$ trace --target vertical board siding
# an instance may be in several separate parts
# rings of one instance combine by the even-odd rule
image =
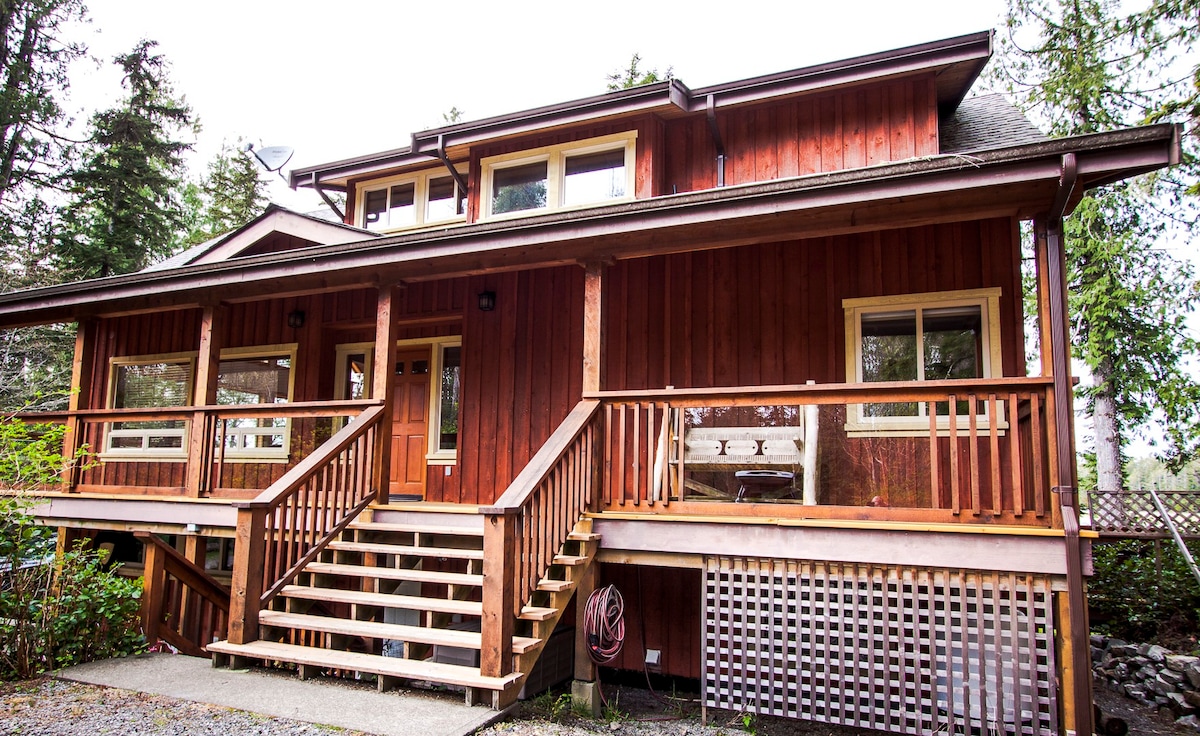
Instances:
[[[452,488],[427,488],[427,500],[471,504],[486,504],[495,501],[576,404],[582,393],[582,331],[583,269],[573,266],[471,277],[467,293],[496,292],[496,309],[486,313],[472,307],[465,311],[463,326],[463,394],[460,424],[459,484]]]
[[[1019,252],[1015,222],[1002,218],[621,261],[609,269],[605,295],[606,319],[604,386],[610,390],[654,389],[672,385],[678,388],[846,381],[843,299],[1000,286],[1002,367],[1006,376],[1025,375]]]
[[[642,671],[644,661],[643,640],[646,648],[660,650],[662,657],[659,671],[664,675],[693,679],[701,678],[701,599],[702,575],[700,570],[617,564],[601,564],[598,586],[616,585],[625,602],[625,647],[615,660],[606,666],[623,670]]]
[[[1053,604],[1050,581],[1046,577],[964,570],[897,568],[818,561],[715,557],[705,559],[703,620],[704,700],[708,707],[867,728],[890,733],[1057,733],[1056,679]]]
[[[726,185],[733,185],[863,166],[938,153],[938,126],[933,74],[827,93],[805,95],[781,102],[718,111],[717,118],[726,152]],[[665,180],[659,190],[663,193],[703,190],[716,186],[716,152],[703,115],[668,120],[665,132]]]

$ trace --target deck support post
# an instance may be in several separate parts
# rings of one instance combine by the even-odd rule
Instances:
[[[485,516],[484,531],[484,582],[482,604],[480,667],[484,677],[504,677],[513,671],[512,641],[514,632],[514,620],[517,609],[516,590],[515,528],[517,519],[515,514],[498,513]]]
[[[92,380],[91,368],[94,360],[96,340],[96,321],[88,319],[80,319],[77,324],[68,409],[72,412],[88,408],[91,400]],[[77,417],[70,416],[67,421],[67,430],[63,438],[63,472],[60,478],[63,492],[73,492],[78,478],[75,456],[83,443],[81,435],[84,425]],[[94,453],[99,448],[91,448]]]
[[[603,291],[606,280],[606,264],[599,262],[588,262],[585,266],[584,322],[583,331],[583,379],[582,388],[584,393],[601,390],[604,352],[604,324]]]
[[[258,639],[260,603],[263,587],[266,544],[265,533],[267,507],[246,505],[239,507],[234,566],[231,583],[228,641],[234,644],[244,644]]]
[[[220,356],[227,321],[225,308],[218,305],[204,306],[200,330],[199,351],[196,364],[194,385],[191,404],[198,409],[193,413],[188,438],[188,453],[186,486],[188,495],[195,497],[206,495],[212,484],[210,463],[213,438],[210,431],[209,415],[199,408],[216,404]]]
[[[162,620],[164,597],[164,568],[165,562],[162,551],[155,544],[145,544],[145,551],[141,613],[143,633],[148,645],[153,646],[159,641],[159,625]]]
[[[597,668],[589,654],[585,632],[587,615],[586,604],[596,587],[597,566],[594,559],[587,567],[580,578],[576,590],[575,613],[576,623],[575,627],[574,680],[572,684],[572,703],[575,708],[595,718],[601,715],[601,704]]]
[[[1085,584],[1082,567],[1084,541],[1080,540],[1073,428],[1073,398],[1069,351],[1071,343],[1067,310],[1067,272],[1062,219],[1077,195],[1077,163],[1073,153],[1063,155],[1059,190],[1050,212],[1035,219],[1043,373],[1048,366],[1054,379],[1052,401],[1048,403],[1048,426],[1052,431],[1050,473],[1057,503],[1052,503],[1055,525],[1063,529],[1067,571],[1067,588],[1065,604],[1058,607],[1064,636],[1060,649],[1062,656],[1062,728],[1065,733],[1092,734],[1093,726],[1091,663]]]
[[[373,371],[372,380],[372,398],[383,402],[384,410],[376,431],[376,443],[372,476],[379,503],[387,503],[389,495],[392,434],[392,415],[394,399],[396,343],[395,324],[395,307],[397,288],[391,285],[380,285],[378,289]]]

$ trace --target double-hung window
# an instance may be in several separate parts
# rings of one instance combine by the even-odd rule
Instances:
[[[464,220],[466,212],[466,193],[444,169],[435,169],[379,181],[373,181],[360,184],[357,189],[357,199],[359,203],[358,222],[360,226],[373,231],[390,231]]]
[[[992,288],[887,297],[844,300],[847,342],[847,381],[857,383],[892,382],[988,378],[1000,375],[999,289]],[[928,432],[930,425],[928,401],[858,404],[848,408],[847,430],[853,433],[875,434],[879,433],[910,434]],[[935,407],[939,426],[948,426],[950,410],[948,402],[936,402]],[[962,418],[968,411],[966,402],[957,402],[954,413]]]
[[[481,205],[483,217],[503,217],[631,199],[634,192],[636,132],[629,132],[484,158],[482,162],[482,184]]]

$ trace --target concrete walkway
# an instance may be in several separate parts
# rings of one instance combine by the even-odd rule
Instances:
[[[208,659],[166,654],[147,654],[78,665],[55,673],[61,679],[173,697],[237,709],[260,714],[361,731],[382,736],[465,736],[495,720],[500,714],[487,708],[466,706],[461,695],[416,693],[405,691],[381,693],[363,686],[333,681],[302,681],[298,678],[243,670],[214,669]]]

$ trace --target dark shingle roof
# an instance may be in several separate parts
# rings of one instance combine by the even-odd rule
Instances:
[[[1047,140],[1047,136],[1042,133],[1002,94],[988,94],[964,100],[950,119],[942,124],[940,129],[941,153],[946,154],[960,153],[1041,142]]]

